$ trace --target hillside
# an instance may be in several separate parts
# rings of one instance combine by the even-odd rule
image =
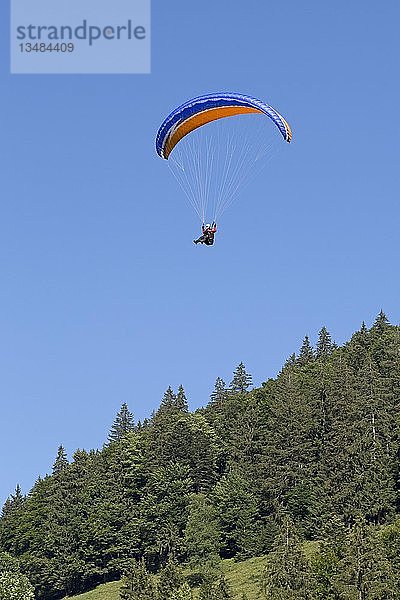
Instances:
[[[223,571],[226,575],[229,586],[234,600],[241,600],[244,592],[250,600],[258,600],[262,597],[260,593],[261,577],[262,570],[265,566],[265,557],[257,557],[241,562],[234,562],[232,559],[223,561],[222,566]],[[120,582],[109,582],[111,583],[101,585],[90,591],[71,598],[71,600],[120,600],[119,592],[120,586]],[[196,589],[194,598],[197,598]]]
[[[228,580],[243,579],[258,566],[259,556],[270,556],[263,584],[272,590],[276,584],[295,587],[322,599],[352,586],[359,592],[354,574],[360,552],[365,554],[364,579],[383,593],[400,594],[399,490],[400,454],[400,327],[391,325],[382,311],[369,329],[363,324],[345,345],[338,347],[324,326],[313,349],[306,335],[299,351],[291,355],[276,378],[267,380],[260,388],[252,388],[252,379],[242,362],[238,365],[228,386],[218,377],[213,393],[202,409],[190,412],[184,388],[166,390],[158,409],[145,422],[136,422],[126,403],[121,406],[102,450],[77,450],[70,461],[60,445],[51,474],[38,481],[26,497],[18,487],[4,505],[0,523],[0,549],[19,559],[21,570],[32,583],[38,600],[56,600],[95,588],[101,583],[118,580],[127,569],[133,579],[138,564],[144,569],[143,578],[164,575],[172,556],[181,566],[213,564],[223,558]],[[304,549],[318,540],[321,544],[316,561],[310,559]],[[326,574],[318,572],[327,560],[330,566]],[[115,590],[115,583],[96,592]],[[368,569],[373,555],[374,571]]]

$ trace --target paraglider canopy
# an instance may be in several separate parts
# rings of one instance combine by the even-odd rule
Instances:
[[[263,159],[270,157],[276,148],[276,138],[289,142],[292,138],[292,131],[287,121],[274,108],[258,99],[243,94],[223,92],[205,95],[194,98],[179,106],[168,115],[159,128],[156,138],[156,150],[159,156],[167,161],[172,171],[203,223],[209,219],[215,222],[233,200],[239,189],[263,164]]]
[[[218,119],[226,117],[249,113],[261,113],[269,117],[276,125],[287,142],[292,140],[292,132],[288,123],[277,111],[267,104],[249,96],[233,93],[217,93],[197,97],[183,104],[173,111],[163,122],[158,132],[156,140],[156,150],[160,157],[168,159],[169,155],[178,142],[186,135],[201,126]]]

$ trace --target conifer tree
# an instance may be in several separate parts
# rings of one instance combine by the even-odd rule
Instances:
[[[205,413],[209,421],[215,426],[219,421],[221,417],[226,401],[228,397],[228,391],[225,382],[222,378],[218,377],[215,383],[214,389],[210,396],[210,401],[206,409]]]
[[[183,582],[183,577],[181,569],[175,561],[170,557],[167,563],[160,573],[158,583],[158,594],[159,600],[170,600],[170,599],[174,593],[181,589]]]
[[[134,431],[134,421],[133,414],[130,412],[126,403],[123,403],[120,409],[110,430],[108,437],[108,442],[115,442],[120,440],[128,433]]]
[[[170,600],[193,600],[193,595],[190,587],[188,583],[184,582],[178,589],[173,592],[170,598]]]
[[[298,364],[305,365],[314,359],[314,353],[311,345],[309,339],[308,335],[307,334],[304,338],[300,351],[298,360]]]
[[[13,507],[13,508],[17,508],[23,504],[25,498],[23,494],[22,493],[21,488],[19,484],[17,484],[15,489],[15,493],[11,495],[11,500]]]
[[[289,370],[293,368],[296,364],[296,354],[294,353],[292,353],[286,360],[282,368],[281,372],[283,372],[285,370]]]
[[[229,389],[230,393],[245,393],[252,384],[252,376],[246,372],[245,365],[241,361],[238,366],[235,370],[233,374],[233,378],[230,384]]]
[[[188,413],[188,404],[183,386],[181,384],[178,389],[178,393],[176,397],[176,403],[175,403],[177,410]]]
[[[274,551],[268,555],[268,559],[263,578],[263,590],[265,597],[269,600],[303,600],[312,598],[312,577],[310,568],[308,562],[303,554],[300,543],[293,525],[290,519],[286,518],[282,524],[279,536],[275,544]]]
[[[120,594],[121,600],[159,600],[157,592],[152,579],[147,570],[143,560],[139,562],[133,559],[123,579]]]
[[[221,556],[229,558],[238,554],[242,557],[254,556],[262,552],[263,537],[259,528],[258,510],[256,498],[250,489],[249,483],[240,472],[230,471],[215,486],[212,496],[218,518],[218,526],[221,537]]]
[[[140,509],[141,524],[143,533],[142,540],[147,564],[153,568],[157,569],[167,561],[169,557],[180,558],[184,552],[184,532],[187,521],[188,511],[193,484],[187,467],[172,462],[168,465],[153,469],[146,487],[143,493]]]
[[[217,377],[215,384],[214,389],[210,396],[211,404],[215,406],[220,407],[227,397],[227,391],[225,382],[221,377]]]
[[[214,508],[208,499],[204,494],[197,494],[193,496],[189,509],[189,515],[185,530],[185,543],[189,564],[194,568],[198,568],[204,570],[215,567],[219,561],[219,535],[217,516]]]
[[[2,512],[1,516],[3,520],[7,518],[7,516],[12,514],[12,512],[17,510],[23,505],[25,498],[18,483],[15,489],[15,493],[10,495],[10,496],[6,501],[2,508]]]
[[[345,547],[346,531],[341,520],[337,515],[332,514],[332,516],[323,527],[322,535],[322,539],[318,546],[318,550],[312,557],[312,566],[314,586],[314,593],[317,600],[341,600],[340,594],[335,583],[338,576],[340,562],[343,558],[345,553]]]
[[[232,596],[228,587],[226,579],[222,574],[218,579],[208,578],[204,581],[200,587],[199,594],[199,600],[231,600]]]
[[[388,319],[386,315],[382,309],[381,308],[380,312],[376,318],[372,330],[379,332],[377,333],[382,333],[390,324]]]
[[[368,600],[398,600],[396,578],[383,546],[382,540],[374,527],[367,525],[362,517],[358,517],[353,527],[348,534],[345,556],[339,563],[338,574],[335,579],[336,586],[341,598]]]
[[[163,398],[160,405],[158,413],[159,412],[168,412],[168,411],[176,409],[177,406],[176,401],[176,395],[173,391],[171,387],[172,386],[169,386],[164,394]]]
[[[68,465],[68,461],[66,453],[62,445],[60,445],[58,449],[57,455],[53,466],[53,475],[56,475],[62,472]]]
[[[331,337],[328,331],[325,326],[320,330],[316,350],[316,354],[317,358],[325,358],[331,354],[334,348],[334,344],[332,342]]]

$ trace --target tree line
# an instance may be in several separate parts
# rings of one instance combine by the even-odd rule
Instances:
[[[202,600],[229,599],[229,590],[218,568],[222,558],[242,559],[267,555],[266,569],[260,574],[261,592],[267,599],[394,599],[400,597],[398,568],[399,524],[400,327],[390,325],[382,310],[370,329],[363,325],[344,346],[337,346],[324,326],[314,349],[306,335],[298,353],[290,356],[277,376],[255,389],[243,363],[236,368],[229,386],[219,377],[206,407],[190,413],[184,389],[166,391],[158,409],[144,422],[136,422],[127,405],[123,404],[111,428],[107,441],[101,450],[77,450],[69,461],[63,447],[59,447],[51,475],[39,479],[25,497],[18,486],[4,505],[0,522],[0,549],[18,559],[22,571],[34,586],[37,599],[51,600],[85,591],[102,582],[115,580],[125,574],[122,598],[140,600],[138,580],[150,598],[163,599],[161,582],[175,581],[168,593],[177,600],[190,598],[192,586],[200,586]],[[181,575],[185,565],[191,575]]]

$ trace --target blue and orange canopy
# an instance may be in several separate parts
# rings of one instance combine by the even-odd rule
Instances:
[[[172,112],[163,122],[157,134],[156,141],[156,150],[160,157],[167,159],[173,149],[182,138],[196,129],[212,121],[231,116],[249,113],[260,113],[269,117],[279,129],[285,141],[290,142],[292,138],[292,131],[286,120],[273,108],[264,102],[248,96],[234,93],[217,93],[197,97],[184,103]]]

